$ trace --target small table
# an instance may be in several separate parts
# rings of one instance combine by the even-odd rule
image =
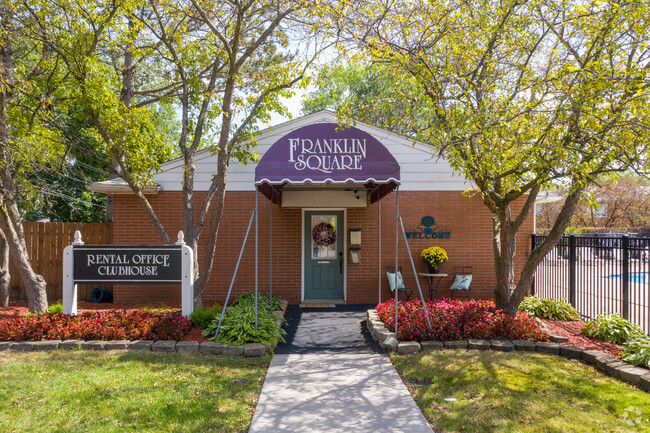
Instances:
[[[434,299],[432,298],[434,291],[437,299],[437,292],[439,284],[442,278],[447,277],[449,274],[439,273],[418,273],[418,275],[424,277],[427,283],[429,290],[429,300]],[[435,288],[434,285],[434,280],[435,282]]]

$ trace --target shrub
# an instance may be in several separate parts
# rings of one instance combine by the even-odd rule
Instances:
[[[642,329],[638,326],[633,324],[619,315],[615,314],[610,315],[606,314],[600,315],[591,320],[582,328],[581,333],[589,337],[616,344],[620,344],[624,343],[633,336],[643,334]]]
[[[432,327],[429,329],[423,307],[419,300],[398,303],[398,340],[455,340],[471,338],[486,339],[501,337],[517,340],[531,340],[548,341],[547,335],[540,330],[534,319],[523,313],[519,313],[516,318],[509,316],[505,311],[497,309],[493,301],[489,300],[454,300],[445,299],[438,301],[428,301],[426,304]],[[394,331],[395,312],[393,299],[377,305],[377,311],[381,319],[389,330]]]
[[[258,307],[263,306],[267,307],[271,306],[271,310],[282,310],[281,301],[279,297],[273,296],[272,304],[269,304],[269,293],[258,293]],[[233,306],[243,302],[248,303],[254,306],[255,300],[255,292],[247,292],[240,294],[233,300],[232,304]]]
[[[122,339],[173,340],[180,341],[191,329],[190,321],[178,312],[150,312],[138,310],[133,311],[123,310],[108,311],[85,313],[75,316],[57,313],[41,315],[34,315],[23,318],[0,318],[0,340],[47,340],[62,339],[109,340]]]
[[[222,308],[217,302],[211,307],[204,307],[200,306],[195,309],[194,312],[189,315],[189,319],[195,327],[201,328],[205,328],[209,327],[213,320],[221,314]]]
[[[634,365],[644,365],[650,368],[650,336],[643,334],[634,334],[624,343],[624,349],[622,353],[622,359]]]
[[[202,335],[206,337],[212,335],[211,340],[231,345],[244,345],[247,343],[260,343],[275,346],[280,341],[285,342],[283,335],[287,333],[276,323],[279,319],[266,304],[266,306],[258,304],[258,318],[257,329],[255,326],[255,314],[254,297],[253,302],[247,301],[241,301],[227,308],[218,335],[215,339],[214,335],[217,329],[219,322],[219,317],[215,318],[209,327],[203,331]]]
[[[63,307],[62,302],[63,301],[59,300],[54,303],[50,305],[49,306],[47,312],[50,314],[62,314],[63,312]]]
[[[579,321],[581,318],[578,312],[574,307],[567,303],[563,297],[560,301],[553,299],[543,299],[536,296],[531,296],[524,299],[518,309],[527,313],[528,315],[537,317],[557,320],[574,321]]]
[[[167,311],[167,312],[171,311],[171,307],[167,305],[153,304],[148,304],[143,306],[139,307],[139,309],[150,312],[163,312]]]

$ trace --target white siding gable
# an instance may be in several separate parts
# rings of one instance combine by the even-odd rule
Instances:
[[[401,183],[400,190],[423,191],[462,191],[467,189],[469,185],[462,176],[457,175],[445,160],[432,155],[431,147],[382,129],[357,122],[356,127],[376,137],[393,155],[401,167]],[[258,135],[255,151],[261,156],[280,138],[295,129],[314,123],[338,123],[335,114],[328,111],[323,111],[296,119],[262,131]],[[231,191],[254,191],[255,163],[242,164],[233,159],[229,167],[226,190]],[[200,191],[207,190],[217,166],[217,157],[212,155],[207,151],[202,151],[195,157],[195,190]],[[164,190],[171,191],[181,190],[182,172],[182,159],[176,159],[161,165],[162,171],[154,176],[155,180]]]

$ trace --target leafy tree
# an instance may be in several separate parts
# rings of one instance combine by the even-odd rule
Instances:
[[[49,33],[41,35],[62,57],[76,88],[69,95],[82,109],[76,120],[89,125],[85,131],[101,141],[112,161],[112,171],[127,183],[144,208],[165,243],[173,242],[143,191],[158,170],[160,161],[171,156],[155,123],[153,107],[160,103],[173,105],[178,113],[180,130],[175,147],[183,162],[183,207],[185,240],[195,253],[195,304],[201,304],[202,293],[210,275],[215,253],[217,233],[224,203],[227,169],[232,157],[243,162],[256,159],[253,136],[259,122],[267,121],[273,111],[288,114],[280,102],[303,77],[311,56],[300,56],[287,50],[289,38],[300,34],[297,27],[309,20],[299,14],[306,4],[301,1],[208,1],[200,0],[172,1],[122,1],[110,18],[105,14],[104,29],[92,33],[83,43],[74,45]],[[218,158],[216,173],[204,199],[196,200],[194,192],[194,160],[197,152],[209,148]],[[54,6],[46,14],[34,13],[34,20],[51,21],[59,14]],[[205,228],[208,236],[207,248],[198,252],[198,241]],[[80,17],[91,28],[99,30],[98,25]],[[305,44],[308,50],[318,50],[314,44]]]
[[[573,217],[571,225],[576,226],[621,229],[650,227],[650,189],[647,181],[639,177],[628,176],[615,180],[608,180],[600,186],[592,185],[587,189],[593,196],[595,205],[589,206],[585,203],[581,204]]]
[[[59,134],[47,128],[47,122],[53,118],[53,100],[63,97],[65,77],[58,67],[56,55],[50,52],[38,39],[32,38],[25,18],[30,14],[17,2],[5,1],[0,4],[0,224],[2,251],[1,257],[2,277],[0,295],[4,304],[7,300],[8,269],[7,248],[11,250],[13,260],[26,287],[30,312],[40,312],[48,309],[44,279],[33,271],[28,257],[18,204],[24,194],[28,196],[32,188],[26,174],[35,172],[60,156],[63,152]]]
[[[178,145],[184,165],[183,184],[184,228],[187,243],[195,251],[195,305],[202,304],[202,294],[211,273],[216,247],[216,240],[224,203],[227,169],[232,157],[244,162],[258,158],[251,147],[257,122],[269,120],[273,111],[287,114],[279,99],[291,95],[290,89],[302,80],[309,60],[295,56],[281,47],[287,47],[291,30],[285,27],[295,18],[306,5],[301,1],[255,1],[233,2],[192,0],[186,3],[183,16],[176,15],[176,3],[167,4],[163,2],[153,10],[153,20],[141,20],[141,24],[160,42],[159,50],[179,87],[174,97],[181,111],[181,134]],[[217,169],[203,203],[196,203],[194,197],[194,156],[206,144],[211,151],[217,154]],[[144,197],[121,164],[123,177],[139,196],[165,242],[171,241]],[[207,223],[207,246],[199,266],[198,240]],[[177,33],[186,27],[180,25],[187,20],[193,30],[190,38]],[[207,211],[214,206],[209,222]]]
[[[407,0],[396,4],[372,1],[326,8],[323,14],[337,30],[349,29],[350,39],[358,42],[373,61],[389,65],[397,81],[405,79],[415,85],[413,96],[424,104],[414,113],[406,111],[394,122],[409,123],[418,129],[418,138],[428,143],[471,181],[493,215],[493,240],[496,277],[495,302],[513,315],[529,289],[536,266],[561,237],[587,187],[602,176],[630,169],[648,173],[649,34],[648,3],[641,1],[605,1],[577,2],[558,0],[517,0],[505,2],[434,2]],[[517,283],[515,279],[516,236],[531,211],[540,189],[559,184],[569,193],[546,241],[529,255]],[[427,128],[418,128],[423,115]]]
[[[570,226],[577,228],[586,228],[623,230],[645,228],[650,227],[650,187],[647,180],[638,176],[626,175],[618,179],[609,179],[593,184],[586,188],[587,198],[580,203],[570,222]],[[538,205],[537,216],[537,230],[542,231],[550,230],[560,210],[562,201]]]
[[[96,154],[105,154],[112,173],[124,179],[142,204],[165,243],[173,242],[143,192],[159,168],[159,163],[177,153],[183,160],[183,204],[185,241],[195,250],[195,303],[200,305],[202,292],[209,277],[215,253],[217,232],[223,207],[227,169],[232,157],[245,162],[256,158],[253,135],[259,122],[267,121],[273,111],[287,114],[279,99],[291,95],[291,87],[300,82],[318,44],[306,42],[301,57],[287,49],[289,38],[301,36],[301,27],[310,21],[306,14],[299,15],[307,4],[301,1],[227,1],[107,0],[103,3],[84,0],[73,5],[22,0],[15,3],[22,7],[21,26],[31,32],[30,38],[53,59],[63,80],[59,87],[64,95],[51,104],[53,115],[48,118],[38,113],[42,120],[58,138],[64,137],[71,124],[77,124],[88,143],[102,143]],[[194,159],[197,152],[207,148],[218,155],[217,171],[204,200],[197,203],[194,193]],[[164,131],[156,121],[156,109],[174,106],[180,130],[174,152],[165,143]],[[198,239],[206,225],[208,240],[206,254],[198,255]]]
[[[28,175],[32,190],[28,200],[25,196],[18,204],[25,221],[48,217],[51,221],[70,222],[97,222],[112,221],[112,215],[106,216],[112,209],[107,209],[107,195],[90,191],[85,188],[95,182],[103,180],[115,173],[111,169],[110,162],[111,158],[101,140],[97,140],[98,132],[91,123],[77,121],[74,112],[67,112],[69,118],[60,130],[66,145],[66,152],[59,160]],[[169,104],[154,103],[149,107],[152,112],[154,126],[160,137],[160,145],[169,151],[163,152],[159,162],[174,154],[173,148],[179,132],[174,108]]]
[[[67,128],[62,131],[62,137],[66,142],[66,152],[58,160],[31,173],[26,174],[31,186],[29,197],[24,197],[18,204],[23,218],[28,221],[43,218],[48,218],[52,221],[67,222],[101,222],[105,221],[106,195],[91,192],[86,189],[87,185],[106,178],[108,171],[106,163],[107,156],[102,154],[101,144],[88,135],[78,123],[67,121]]]
[[[426,127],[424,121],[414,125],[397,121],[405,112],[413,113],[412,120],[424,117],[420,110],[425,107],[420,100],[425,95],[414,93],[419,89],[407,80],[397,80],[396,71],[391,71],[388,66],[380,63],[371,64],[361,61],[340,62],[322,67],[314,81],[316,88],[302,100],[302,113],[308,114],[327,109],[335,111],[346,117],[362,117],[364,122],[383,128],[390,129],[397,133],[407,136],[416,136],[418,131]]]
[[[38,211],[48,202],[48,196],[53,194],[70,199],[75,192],[82,197],[87,194],[79,183],[86,179],[75,179],[76,168],[84,164],[89,168],[87,151],[99,155],[106,152],[91,146],[98,143],[96,130],[79,130],[79,121],[83,122],[83,106],[79,102],[85,90],[78,87],[79,81],[74,79],[80,74],[92,74],[92,68],[101,69],[99,63],[86,62],[81,59],[106,59],[107,51],[98,51],[110,38],[109,30],[120,24],[117,13],[129,3],[120,0],[101,2],[84,0],[73,3],[54,3],[37,0],[9,0],[0,3],[0,84],[1,98],[0,127],[0,228],[13,259],[26,286],[30,311],[36,313],[47,309],[45,283],[42,277],[34,273],[29,261],[21,221],[21,212]],[[2,260],[2,282],[8,281],[8,269]],[[159,154],[150,151],[151,146],[141,150],[152,159]],[[77,182],[71,192],[66,190],[73,180]],[[4,302],[6,290],[3,286],[0,295]]]

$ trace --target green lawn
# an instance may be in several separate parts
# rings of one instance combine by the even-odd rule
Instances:
[[[594,368],[572,360],[534,353],[456,350],[425,351],[411,356],[392,355],[392,361],[436,432],[537,432],[542,433],[599,432],[650,432],[650,395],[615,379],[605,376]],[[454,397],[457,401],[444,401]]]
[[[270,358],[241,358],[196,354],[160,354],[148,352],[103,352],[58,350],[51,352],[22,353],[18,352],[0,352],[0,432],[143,432],[247,432],[264,379]]]

